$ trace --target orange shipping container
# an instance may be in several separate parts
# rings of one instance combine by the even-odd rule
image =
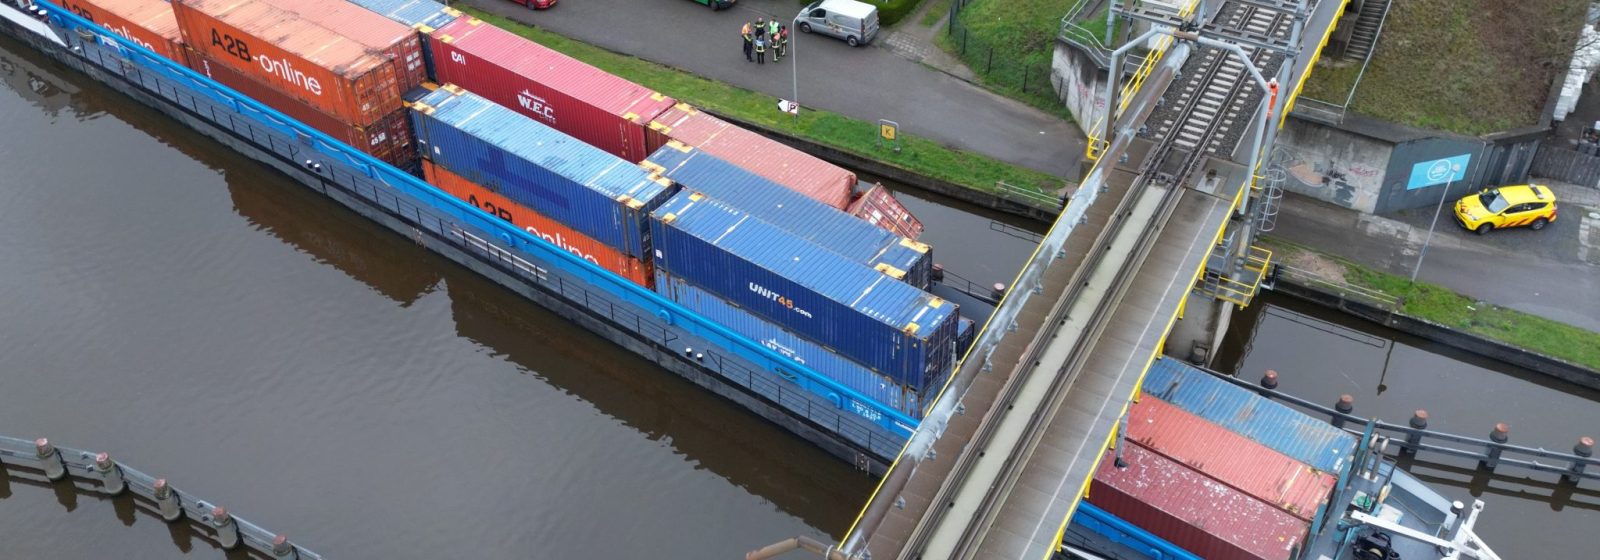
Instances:
[[[425,179],[431,184],[477,207],[485,212],[523,229],[527,232],[577,256],[647,288],[652,288],[654,279],[651,263],[638,261],[609,246],[594,240],[564,225],[453,173],[424,158],[422,164]]]
[[[371,51],[378,52],[393,65],[400,84],[400,91],[405,92],[419,85],[427,78],[420,35],[417,31],[372,11],[344,0],[261,0],[283,10],[294,13],[323,27],[335,30],[367,47]]]
[[[123,37],[175,62],[184,63],[182,47],[182,35],[170,4],[164,0],[64,0],[63,5],[69,10]]]
[[[217,62],[222,62],[356,126],[369,126],[401,107],[401,91],[393,66],[358,42],[292,13],[252,0],[176,0],[172,5],[185,41],[190,47]]]
[[[229,66],[211,61],[207,56],[186,48],[186,54],[192,69],[284,114],[397,167],[405,169],[419,157],[412,141],[414,136],[411,131],[408,110],[403,108],[368,127],[353,126],[314,107],[290,96]]]

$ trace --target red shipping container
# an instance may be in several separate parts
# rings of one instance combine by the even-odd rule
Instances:
[[[173,61],[183,63],[182,35],[170,4],[164,0],[65,0],[63,6],[73,12],[123,37]]]
[[[1336,480],[1333,475],[1321,472],[1239,434],[1234,433],[1146,393],[1131,409],[1128,419],[1128,438],[1138,444],[1286,511],[1306,521],[1311,521],[1333,492]]]
[[[1304,543],[1310,523],[1137,445],[1126,445],[1124,449],[1125,468],[1117,468],[1113,450],[1102,457],[1087,498],[1089,502],[1182,548],[1209,560],[1288,560]]]
[[[673,99],[622,78],[610,74],[474,18],[460,18],[433,33],[428,43],[434,63],[434,78],[440,83],[453,83],[598,148],[636,164],[652,153],[646,136],[650,120],[676,103]]]
[[[646,288],[653,289],[654,271],[652,263],[635,260],[609,246],[594,240],[558,222],[457,175],[425,158],[422,164],[425,179],[431,184],[483,210],[587,261],[606,269]]]
[[[214,62],[199,52],[189,50],[187,55],[192,69],[286,115],[380,159],[402,168],[418,159],[407,109],[401,108],[370,126],[360,127],[348,124],[339,119],[234,69],[230,66]]]
[[[918,239],[924,230],[922,223],[894,197],[893,193],[881,184],[876,184],[848,207],[846,211],[853,216],[912,240]]]
[[[394,66],[401,93],[416,87],[428,78],[422,51],[421,35],[415,30],[372,11],[344,0],[260,0],[279,8],[296,14],[323,27],[337,31],[374,51],[378,52]]]
[[[292,13],[252,0],[176,0],[172,5],[187,45],[214,61],[224,63],[289,95],[317,107],[347,123],[362,126],[372,125],[402,107],[400,86],[389,61],[367,51],[362,44]]]
[[[666,144],[666,140],[675,140],[699,149],[737,166],[837,209],[846,210],[852,201],[857,179],[854,173],[786,145],[722,120],[686,104],[678,104],[655,119],[650,126],[654,134],[652,150]]]

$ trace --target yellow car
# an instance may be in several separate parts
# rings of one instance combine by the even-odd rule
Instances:
[[[1494,229],[1523,226],[1536,230],[1542,229],[1557,218],[1557,206],[1553,192],[1544,185],[1518,185],[1490,188],[1467,196],[1458,201],[1454,208],[1456,219],[1460,225],[1481,235]]]

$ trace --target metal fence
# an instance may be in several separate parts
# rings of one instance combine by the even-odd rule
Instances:
[[[1341,306],[1346,302],[1356,302],[1385,310],[1391,313],[1398,311],[1403,302],[1399,297],[1380,291],[1328,278],[1320,274],[1280,263],[1273,266],[1270,281],[1274,284],[1280,279],[1336,296]]]
[[[230,513],[224,508],[181,491],[164,480],[156,478],[111,459],[108,454],[56,446],[43,437],[32,441],[0,435],[0,468],[21,467],[41,472],[46,482],[55,483],[70,477],[99,483],[93,486],[75,486],[81,489],[117,496],[129,493],[150,503],[154,513],[171,524],[188,519],[212,534],[219,546],[227,551],[242,546],[271,558],[317,560],[322,556],[289,541],[283,534],[271,531]]]
[[[984,77],[985,81],[992,85],[1017,89],[1026,94],[1037,94],[1056,97],[1051,82],[1051,69],[1048,55],[1043,61],[1018,59],[1015,51],[984,41],[981,37],[972,35],[959,16],[961,10],[973,0],[952,0],[946,30],[951,47],[960,55],[970,68]]]
[[[1600,187],[1600,151],[1589,154],[1547,142],[1539,145],[1532,164],[1533,175],[1555,179],[1566,182],[1591,187]]]

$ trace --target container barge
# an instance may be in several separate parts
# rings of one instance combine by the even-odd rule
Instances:
[[[167,26],[160,37],[180,43],[183,60],[173,60],[150,40],[105,27],[55,3],[0,0],[0,28],[5,34],[263,164],[643,357],[747,408],[862,469],[881,475],[916,425],[922,411],[906,399],[875,398],[855,388],[870,385],[831,377],[732,327],[710,319],[636,281],[642,276],[621,275],[509,220],[418,176],[430,165],[436,172],[447,168],[438,157],[408,165],[377,145],[353,146],[349,140],[382,133],[389,101],[399,105],[409,78],[401,75],[410,46],[380,49],[386,36],[373,31],[363,44],[330,36],[315,20],[297,17],[293,1],[178,0],[178,40]],[[435,47],[427,31],[464,19],[438,3],[365,0],[359,2],[404,25]],[[920,371],[933,385],[947,372],[958,334],[971,332],[947,302],[937,329],[911,330],[905,339],[920,345],[939,336],[924,354],[940,361],[941,372]],[[263,102],[224,82],[192,69],[190,65],[254,76],[249,83],[279,80],[272,89],[301,104],[293,110],[326,116],[319,127]],[[608,244],[630,257],[649,256],[650,207],[622,202],[623,215],[643,219]],[[309,40],[277,39],[268,47],[245,46],[263,30],[261,18],[295,20]],[[921,391],[902,384],[907,375],[880,375],[870,378],[896,394]],[[660,188],[669,181],[635,166],[632,172]],[[424,109],[402,107],[411,126]],[[240,55],[245,49],[269,54],[256,61]],[[910,363],[904,354],[891,354],[895,365]],[[884,275],[884,280],[920,293],[918,289]],[[218,39],[201,46],[186,37]],[[335,54],[338,60],[318,58],[321,51]],[[489,158],[504,157],[502,152],[482,152]],[[228,55],[253,66],[223,60]],[[101,8],[124,0],[96,2]],[[884,316],[901,321],[897,310]]]

